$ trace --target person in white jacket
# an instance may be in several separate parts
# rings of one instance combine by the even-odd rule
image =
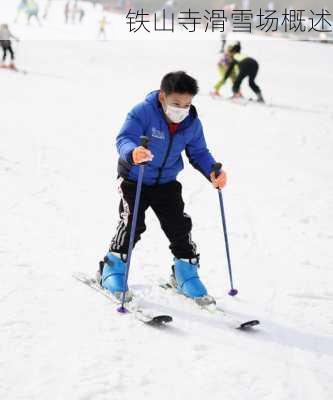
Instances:
[[[7,24],[1,24],[0,27],[0,47],[1,47],[3,51],[2,64],[1,66],[5,66],[6,56],[7,58],[7,52],[9,52],[11,58],[11,62],[9,66],[11,68],[15,68],[14,60],[15,58],[14,52],[12,48],[11,39],[16,39],[14,40],[19,41],[19,39],[11,33]]]

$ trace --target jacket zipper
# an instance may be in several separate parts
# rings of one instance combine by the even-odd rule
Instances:
[[[161,177],[162,171],[166,163],[168,157],[170,153],[172,144],[173,143],[174,135],[175,134],[171,135],[169,132],[170,138],[170,139],[168,147],[166,152],[165,157],[161,166],[159,169],[159,174],[156,180],[156,185],[158,185]]]

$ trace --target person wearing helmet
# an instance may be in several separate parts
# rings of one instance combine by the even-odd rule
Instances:
[[[217,65],[218,66],[218,70],[221,77],[217,83],[215,84],[214,89],[210,94],[214,97],[219,97],[220,95],[220,90],[226,81],[225,79],[225,75],[232,61],[232,57],[230,52],[231,48],[230,46],[227,46],[224,51],[224,52]],[[239,71],[238,70],[238,66],[235,66],[229,77],[234,85]]]
[[[3,24],[1,25],[0,26],[0,47],[2,48],[3,52],[2,62],[1,67],[6,67],[5,63],[7,55],[7,52],[9,52],[11,58],[11,62],[9,65],[9,67],[14,69],[15,67],[14,60],[15,56],[12,47],[10,38],[16,39],[14,40],[19,41],[19,39],[11,33],[7,24]]]
[[[249,85],[252,90],[256,94],[258,102],[264,102],[260,87],[256,84],[255,79],[257,75],[259,68],[258,62],[254,59],[242,53],[241,52],[241,46],[240,42],[236,42],[236,43],[230,46],[230,53],[232,60],[225,74],[224,81],[223,83],[229,78],[237,66],[239,68],[239,72],[235,81],[232,88],[233,92],[233,98],[238,98],[242,97],[240,90],[241,85],[244,79],[247,77],[249,78]]]

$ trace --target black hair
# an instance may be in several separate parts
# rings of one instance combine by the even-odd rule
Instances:
[[[169,73],[163,77],[161,84],[161,90],[164,91],[168,95],[173,94],[171,93],[188,94],[194,96],[198,93],[199,89],[197,81],[195,79],[188,75],[183,71],[178,71]]]
[[[241,49],[241,44],[238,40],[236,43],[232,45],[230,50],[231,50],[232,53],[237,54],[235,53],[240,53]]]

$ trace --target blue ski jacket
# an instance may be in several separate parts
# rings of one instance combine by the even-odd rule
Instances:
[[[116,139],[116,144],[119,155],[118,170],[118,175],[131,181],[138,181],[139,166],[132,164],[132,152],[136,147],[140,145],[140,136],[144,135],[149,137],[149,142],[148,147],[154,156],[153,160],[146,165],[144,173],[143,182],[146,185],[164,184],[176,180],[177,175],[184,167],[184,165],[181,153],[185,150],[187,156],[191,164],[209,179],[212,168],[212,164],[216,162],[207,147],[204,136],[201,122],[193,105],[191,107],[189,116],[180,124],[175,134],[170,134],[167,122],[165,118],[163,109],[158,99],[159,91],[154,91],[147,95],[146,99],[137,105],[130,111],[122,128]]]

